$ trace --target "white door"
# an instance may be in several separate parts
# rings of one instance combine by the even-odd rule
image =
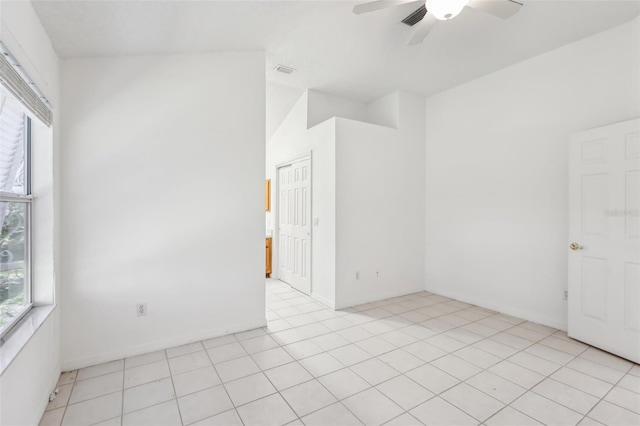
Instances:
[[[569,303],[568,330],[569,336],[636,362],[640,362],[640,118],[583,132],[574,136],[571,142],[569,187],[570,217],[569,266]]]
[[[308,295],[310,294],[311,286],[310,273],[311,253],[311,166],[310,158],[306,158],[278,168],[279,208],[278,212],[279,252],[279,279],[288,283],[294,288]]]

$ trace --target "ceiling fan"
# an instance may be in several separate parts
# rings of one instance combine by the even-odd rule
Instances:
[[[437,20],[450,20],[457,16],[465,6],[484,12],[503,19],[507,19],[519,11],[522,6],[520,2],[512,0],[418,0],[378,0],[354,6],[353,11],[356,15],[380,10],[409,3],[422,3],[418,9],[401,21],[407,25],[417,27],[407,45],[414,45],[422,43]]]

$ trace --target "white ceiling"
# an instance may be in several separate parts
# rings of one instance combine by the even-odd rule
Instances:
[[[354,15],[351,10],[356,1],[166,1],[71,1],[49,0],[32,2],[60,57],[69,57],[173,53],[230,50],[264,49],[267,53],[267,81],[299,89],[311,88],[367,102],[393,90],[404,89],[427,96],[628,21],[640,14],[640,1],[523,0],[525,5],[517,15],[505,21],[468,8],[452,21],[438,22],[422,45],[406,47],[411,29],[399,21],[418,7],[411,4],[364,15]],[[279,62],[299,70],[289,77],[272,70]]]

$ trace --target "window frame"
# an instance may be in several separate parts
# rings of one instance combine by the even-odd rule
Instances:
[[[25,194],[7,193],[0,190],[0,202],[5,202],[22,203],[25,205],[24,232],[24,239],[25,249],[24,258],[25,304],[20,313],[4,326],[4,329],[0,333],[0,342],[20,323],[21,319],[25,317],[34,306],[33,300],[32,259],[32,214],[33,198],[31,190],[32,178],[32,158],[31,154],[32,136],[32,118],[26,113],[24,113],[25,125],[25,131],[23,136],[24,154]]]

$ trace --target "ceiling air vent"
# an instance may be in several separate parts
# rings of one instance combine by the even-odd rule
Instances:
[[[404,19],[401,22],[409,26],[413,26],[419,22],[423,19],[427,12],[425,5],[422,5],[416,10]]]
[[[286,74],[291,74],[295,72],[295,69],[282,65],[277,65],[274,69],[279,72]]]

